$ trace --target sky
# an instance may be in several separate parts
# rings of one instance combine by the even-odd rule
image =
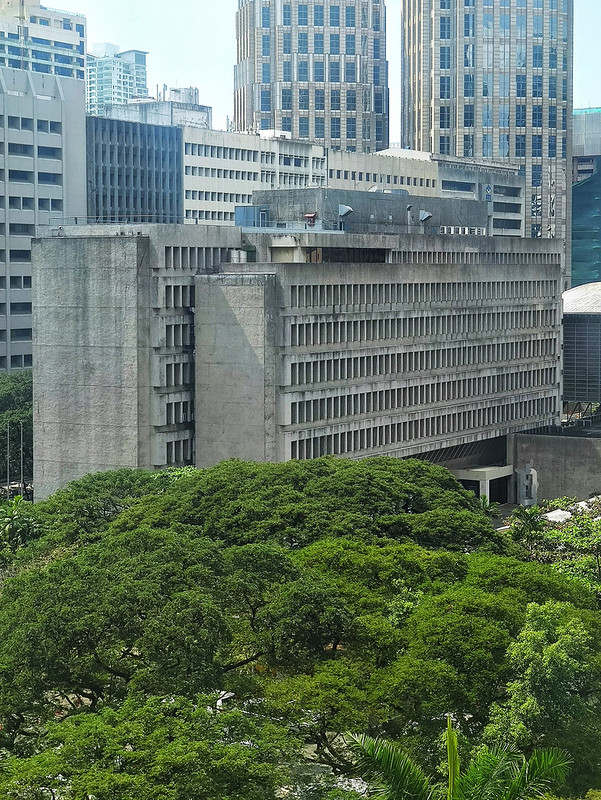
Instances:
[[[148,50],[149,93],[155,95],[157,86],[179,87],[196,86],[200,89],[200,103],[213,107],[213,124],[215,128],[225,128],[227,118],[233,115],[233,65],[235,61],[235,14],[238,0],[172,0],[171,4],[158,0],[60,0],[60,6],[65,10],[84,14],[88,21],[88,43],[111,42],[124,49]],[[576,108],[601,106],[601,3],[597,0],[575,0],[574,82],[574,104]],[[390,98],[390,141],[398,141],[400,125],[400,35],[400,0],[386,0]]]

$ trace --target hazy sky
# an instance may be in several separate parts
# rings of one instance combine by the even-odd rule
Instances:
[[[233,66],[235,59],[235,13],[238,0],[174,0],[170,3],[157,0],[60,0],[57,6],[87,15],[89,44],[108,41],[127,49],[148,50],[149,84],[150,93],[155,94],[157,84],[172,86],[197,86],[200,90],[200,103],[212,106],[214,127],[225,127],[226,117],[233,114]],[[601,106],[601,3],[597,0],[575,0],[575,107]],[[388,27],[388,56],[390,68],[391,124],[391,142],[399,139],[399,60],[400,0],[386,0]]]

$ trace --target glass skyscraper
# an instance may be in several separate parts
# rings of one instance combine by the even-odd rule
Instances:
[[[526,178],[526,236],[567,239],[570,231],[573,0],[402,0],[403,17],[402,80],[402,146],[469,158],[483,158],[517,165]],[[496,204],[511,203],[511,198],[497,198],[492,187],[490,200]]]
[[[388,70],[386,56],[386,16],[384,0],[288,0],[238,0],[237,25],[237,63],[235,69],[235,126],[238,131],[281,130],[290,133],[293,138],[314,140],[335,149],[370,153],[388,147]]]

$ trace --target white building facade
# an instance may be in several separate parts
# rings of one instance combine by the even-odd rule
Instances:
[[[101,113],[107,105],[126,104],[131,98],[144,98],[148,96],[146,57],[147,52],[136,50],[120,51],[116,45],[104,43],[96,46],[88,55],[86,72],[87,92],[87,112],[91,114]]]

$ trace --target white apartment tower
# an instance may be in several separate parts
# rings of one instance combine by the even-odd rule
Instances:
[[[526,179],[526,236],[569,239],[571,224],[571,152],[573,0],[402,0],[403,23],[402,76],[402,146],[468,158],[482,158],[519,165]]]
[[[137,50],[120,51],[117,46],[107,43],[98,45],[88,54],[87,67],[87,113],[92,114],[102,113],[107,106],[124,104],[135,98],[144,98],[148,97],[146,52]]]
[[[236,21],[237,43],[237,63],[235,67],[235,126],[237,131],[279,130],[290,133],[292,138],[313,140],[332,149],[365,152],[385,149],[388,145],[388,73],[386,55],[386,16],[384,0],[288,0],[239,0]]]

